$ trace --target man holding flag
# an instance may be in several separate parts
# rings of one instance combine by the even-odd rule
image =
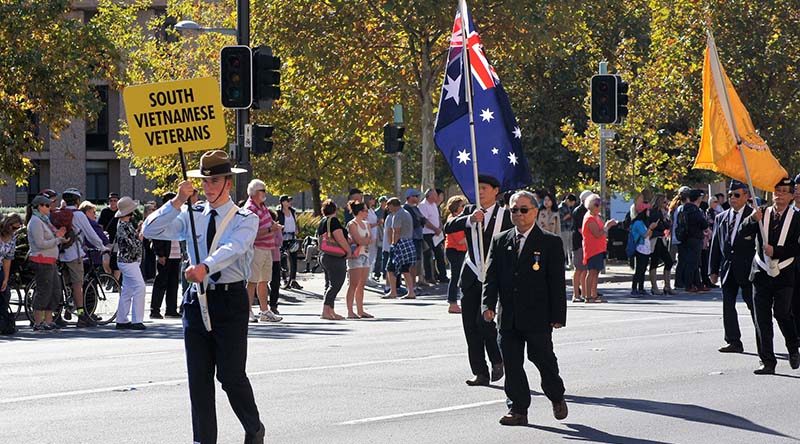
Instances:
[[[468,255],[461,273],[460,286],[464,295],[462,299],[462,319],[467,342],[470,365],[475,378],[466,384],[484,386],[503,377],[502,360],[496,339],[497,333],[494,322],[485,322],[480,315],[481,289],[485,272],[484,261],[493,235],[513,227],[508,212],[496,203],[497,195],[502,191],[518,189],[531,184],[531,177],[521,143],[521,131],[516,121],[508,98],[493,68],[489,63],[474,24],[468,13],[465,0],[461,0],[453,26],[434,136],[437,147],[442,152],[463,192],[474,205],[467,206],[462,216],[450,221],[445,227],[445,233],[465,232],[468,245]],[[491,376],[485,360],[484,349],[492,364]]]

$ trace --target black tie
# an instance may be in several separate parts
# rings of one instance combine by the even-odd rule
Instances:
[[[737,212],[733,211],[729,222],[728,231],[728,240],[732,245],[733,241],[733,234],[737,216]]]
[[[207,253],[210,257],[211,252],[211,248],[213,240],[216,235],[216,225],[215,218],[217,214],[216,210],[212,209],[209,214],[210,214],[209,222],[207,228],[206,238],[207,248]],[[212,282],[216,282],[219,278],[222,272],[217,272],[209,276]]]
[[[521,253],[521,243],[524,238],[524,234],[520,233],[517,233],[514,244],[516,256],[519,257]]]

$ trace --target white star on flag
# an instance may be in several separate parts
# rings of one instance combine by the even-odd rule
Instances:
[[[460,73],[456,79],[452,79],[448,76],[446,76],[447,82],[443,87],[446,91],[446,95],[444,100],[451,99],[451,98],[455,101],[457,105],[460,103],[460,86],[462,77]]]
[[[517,157],[515,153],[510,153],[508,157],[510,163],[514,165],[517,165],[518,161]]]
[[[461,163],[466,164],[470,159],[470,154],[465,150],[461,151],[459,151],[459,153],[457,157],[460,164]]]
[[[515,127],[513,133],[515,137],[516,138],[521,138],[521,131],[519,127]]]
[[[491,149],[492,154],[497,155],[499,154],[499,149],[495,147]]]
[[[494,113],[490,111],[489,107],[481,112],[482,121],[486,122],[490,122],[494,117],[493,115]]]

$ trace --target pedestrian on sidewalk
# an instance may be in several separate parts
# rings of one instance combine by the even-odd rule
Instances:
[[[250,322],[280,322],[282,317],[272,313],[267,302],[269,290],[268,283],[272,278],[272,272],[273,262],[272,251],[275,247],[274,232],[280,230],[275,225],[266,203],[266,186],[264,182],[258,179],[254,179],[248,184],[247,191],[249,196],[243,207],[255,214],[259,219],[259,225],[254,244],[254,253],[247,285],[247,289],[250,306]],[[258,298],[260,313],[256,316],[252,311],[255,296]]]
[[[118,203],[118,210],[114,215],[118,220],[115,244],[116,242],[118,249],[117,263],[122,274],[122,285],[118,305],[116,321],[116,330],[146,330],[145,324],[143,324],[146,286],[141,269],[141,263],[143,251],[142,245],[143,239],[142,233],[139,227],[134,226],[131,217],[137,206],[136,202],[126,196],[120,199]]]
[[[150,313],[150,319],[163,319],[160,313],[162,301],[166,302],[165,318],[179,318],[177,300],[182,254],[180,242],[176,240],[167,241],[155,239],[151,241],[156,259],[156,275],[152,290]],[[162,195],[162,205],[167,204],[175,197],[175,193],[169,192]]]
[[[565,257],[565,264],[568,270],[572,270],[574,261],[573,256],[572,242],[573,232],[573,224],[572,213],[575,207],[577,199],[575,195],[569,193],[560,204],[558,209],[561,227],[560,228],[560,235],[564,249]]]
[[[446,234],[445,247],[445,253],[451,269],[451,278],[448,284],[448,302],[449,304],[448,313],[460,314],[462,311],[458,303],[460,294],[459,284],[465,256],[467,251],[466,234],[462,231]],[[466,200],[465,196],[452,196],[447,203],[447,209],[449,213],[447,220],[448,223],[462,214],[465,206]]]
[[[573,225],[572,241],[573,259],[573,263],[575,270],[573,274],[573,291],[572,302],[584,302],[586,299],[587,292],[584,286],[587,274],[587,268],[583,260],[584,256],[582,227],[584,219],[588,211],[585,205],[586,199],[593,194],[591,190],[584,190],[580,195],[580,202],[573,211],[572,215]]]
[[[317,229],[317,234],[321,239],[321,257],[320,262],[324,271],[325,285],[323,310],[320,318],[328,320],[341,320],[345,318],[334,311],[335,299],[344,284],[347,271],[347,259],[353,257],[347,238],[346,230],[336,216],[337,206],[331,199],[326,199],[322,204],[323,217]]]
[[[413,238],[413,220],[411,214],[403,208],[399,198],[393,197],[388,200],[387,205],[388,215],[385,223],[386,229],[385,236],[388,240],[387,279],[389,287],[389,293],[381,298],[386,299],[394,299],[398,297],[399,283],[401,275],[405,280],[407,287],[407,293],[404,299],[415,299],[414,280],[410,269],[417,260],[416,251]]]
[[[677,194],[670,204],[670,215],[672,223],[670,245],[670,254],[677,263],[675,271],[675,281],[674,288],[681,289],[686,288],[689,284],[683,282],[685,271],[686,259],[687,254],[682,241],[678,237],[678,232],[685,228],[679,222],[680,213],[682,212],[685,204],[689,202],[688,194],[692,189],[686,186],[681,186]]]
[[[61,298],[61,286],[57,268],[57,261],[59,253],[59,246],[67,241],[65,238],[66,228],[55,229],[49,219],[52,204],[50,198],[38,194],[31,202],[31,213],[27,226],[27,237],[29,245],[28,260],[33,267],[36,290],[33,295],[32,307],[34,311],[34,319],[33,332],[40,332],[58,331],[59,327],[54,323],[53,314],[58,308]]]
[[[631,296],[637,297],[646,295],[644,288],[645,272],[650,261],[651,249],[651,238],[653,231],[657,225],[657,222],[651,222],[647,226],[650,208],[648,204],[641,204],[636,210],[636,215],[631,226],[630,237],[634,244],[634,253],[635,271],[632,282]]]
[[[281,278],[281,247],[283,240],[283,226],[277,222],[278,216],[276,211],[271,208],[269,210],[273,223],[273,238],[272,243],[275,246],[271,249],[272,265],[272,276],[269,285],[269,308],[272,313],[276,315],[280,314],[278,306],[280,296]]]
[[[364,310],[364,289],[368,277],[370,266],[368,249],[373,242],[367,218],[369,214],[366,204],[352,199],[348,204],[348,208],[353,216],[352,220],[347,223],[347,231],[349,235],[352,258],[347,258],[347,267],[349,282],[346,297],[346,303],[348,312],[347,319],[374,318]],[[357,311],[353,310],[354,301]]]
[[[217,424],[215,400],[215,374],[245,432],[245,444],[263,444],[265,429],[260,420],[251,385],[246,374],[249,303],[245,282],[249,273],[259,221],[257,216],[249,211],[238,208],[230,198],[234,175],[247,171],[233,167],[225,151],[215,150],[202,155],[199,169],[187,171],[188,178],[201,178],[206,202],[189,209],[180,209],[194,192],[192,181],[182,181],[174,199],[154,212],[145,222],[144,235],[151,239],[173,240],[188,240],[189,256],[193,264],[186,269],[187,280],[195,283],[184,296],[183,328],[192,416],[193,442],[204,443],[217,443]],[[205,286],[210,331],[206,326],[201,312],[199,290],[201,282]],[[190,231],[189,211],[192,211],[196,231]],[[196,233],[199,239],[193,243],[192,236]]]
[[[671,287],[671,271],[673,264],[673,259],[669,252],[668,239],[668,232],[671,227],[671,220],[669,216],[668,203],[664,195],[656,195],[655,200],[648,219],[648,224],[657,223],[651,237],[652,251],[650,258],[650,264],[649,273],[652,295],[659,295],[663,294],[672,295],[676,294]],[[657,282],[658,265],[662,262],[664,263],[664,284],[663,291],[659,290]]]
[[[551,194],[546,193],[539,208],[539,214],[537,219],[537,223],[542,230],[558,235],[560,235],[561,226],[559,213],[555,204],[555,202]]]
[[[617,221],[612,219],[604,223],[600,215],[602,207],[602,201],[599,195],[593,194],[586,198],[585,205],[588,212],[583,220],[582,228],[584,265],[588,268],[584,284],[585,303],[600,303],[605,301],[598,296],[597,286],[599,273],[603,269],[607,246],[607,231],[612,227],[617,225]]]
[[[297,233],[299,229],[296,212],[292,205],[293,198],[288,195],[282,195],[279,199],[279,205],[277,210],[278,216],[278,221],[284,228],[282,233],[283,237],[281,250],[286,253],[286,258],[280,262],[285,263],[288,271],[288,276],[284,288],[300,290],[303,288],[296,280],[298,256],[299,247],[297,237]]]
[[[535,364],[541,376],[543,393],[551,402],[554,417],[558,420],[566,419],[569,410],[564,397],[565,389],[553,348],[552,331],[566,325],[566,297],[563,248],[559,236],[540,229],[536,222],[538,213],[533,193],[520,191],[511,196],[510,205],[514,227],[493,236],[487,262],[486,278],[483,285],[482,316],[484,321],[493,323],[498,302],[502,308],[497,313],[497,323],[505,373],[504,391],[508,399],[509,412],[500,419],[500,424],[510,426],[524,426],[528,424],[527,414],[531,401],[531,393],[524,367],[526,346],[528,359]]]

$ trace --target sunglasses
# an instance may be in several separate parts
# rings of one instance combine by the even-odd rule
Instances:
[[[601,204],[598,202],[597,202],[592,205],[595,207],[600,207]]]
[[[49,204],[42,204],[38,205],[41,207],[45,207],[49,208],[52,206]]]
[[[513,207],[509,209],[512,214],[520,213],[523,214],[527,214],[533,208],[523,207]]]
[[[739,198],[743,195],[740,193],[729,193],[728,196],[730,197]]]

